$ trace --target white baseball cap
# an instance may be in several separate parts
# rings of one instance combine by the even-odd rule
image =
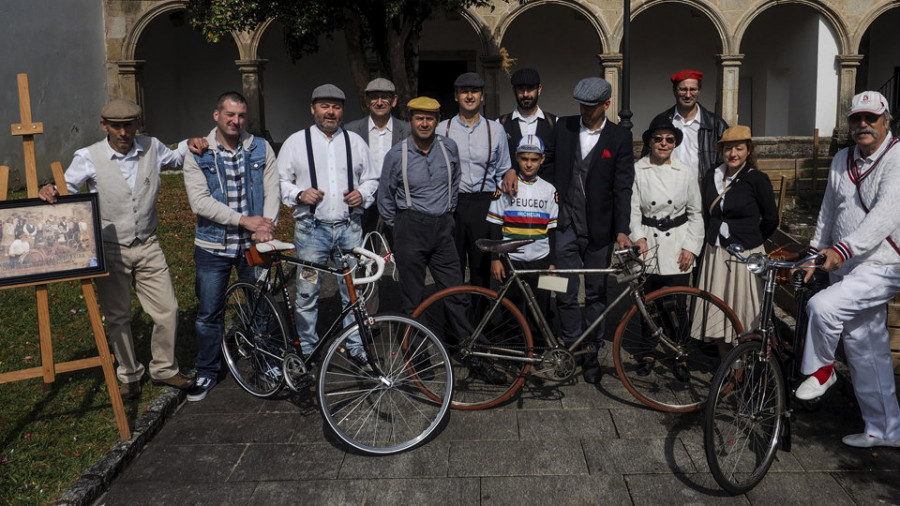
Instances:
[[[882,94],[876,91],[865,91],[854,96],[852,100],[848,116],[858,113],[863,112],[873,113],[879,115],[889,112],[888,102]]]

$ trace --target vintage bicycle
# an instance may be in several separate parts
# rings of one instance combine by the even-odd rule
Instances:
[[[316,383],[319,408],[328,427],[342,440],[355,449],[368,454],[392,454],[418,446],[433,436],[448,416],[453,383],[453,373],[447,351],[433,332],[415,320],[399,315],[369,315],[364,295],[356,290],[357,286],[374,284],[384,272],[384,258],[363,248],[354,248],[351,254],[341,255],[341,267],[331,267],[301,260],[284,253],[294,245],[276,240],[254,245],[247,253],[248,262],[262,271],[257,280],[238,280],[229,286],[225,295],[225,319],[222,349],[229,369],[240,386],[254,396],[265,398],[277,394],[285,385],[296,392]],[[306,278],[330,274],[343,278],[351,300],[336,318],[312,352],[307,356],[302,351],[295,324],[295,312],[284,271],[283,264],[296,266]],[[344,329],[344,318],[352,314],[353,323]],[[423,395],[422,384],[438,396]],[[427,362],[418,361],[417,357],[428,357]],[[370,272],[368,276],[356,276],[360,272]]]
[[[743,247],[732,243],[727,250],[751,272],[764,280],[764,294],[757,328],[741,336],[739,344],[726,355],[712,381],[704,419],[704,442],[706,458],[713,476],[722,488],[732,494],[744,493],[756,486],[764,477],[775,458],[778,450],[790,451],[791,394],[794,386],[802,380],[799,370],[806,325],[805,301],[813,294],[815,285],[804,284],[802,271],[797,272],[794,280],[798,311],[793,341],[783,338],[773,323],[774,297],[779,271],[783,273],[793,269],[810,268],[807,264],[820,264],[825,256],[816,254],[794,261],[772,259],[759,252],[745,257]]]
[[[475,286],[461,286],[444,289],[427,298],[414,312],[413,317],[435,331],[449,348],[454,370],[454,397],[452,406],[457,409],[484,409],[503,403],[520,390],[529,375],[548,381],[563,382],[573,378],[579,357],[591,352],[584,341],[609,318],[615,308],[627,300],[633,304],[618,323],[612,345],[616,371],[624,386],[641,402],[655,409],[672,412],[701,410],[707,398],[709,385],[719,361],[718,353],[706,342],[730,333],[736,336],[744,331],[740,321],[726,304],[711,294],[691,287],[669,287],[644,295],[645,265],[636,247],[613,251],[613,264],[607,269],[580,269],[534,270],[515,269],[508,260],[508,254],[530,243],[530,239],[494,241],[483,239],[476,243],[481,250],[498,254],[507,266],[507,277],[497,291]],[[623,289],[571,345],[567,346],[553,332],[545,316],[539,309],[532,289],[522,278],[529,273],[552,277],[550,285],[566,281],[562,275],[614,275]],[[530,323],[508,296],[513,288],[519,294],[531,319]],[[536,344],[531,325],[536,328],[540,338]]]

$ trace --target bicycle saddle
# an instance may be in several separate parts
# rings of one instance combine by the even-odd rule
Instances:
[[[533,243],[533,239],[498,240],[478,239],[475,244],[483,251],[499,254],[506,254],[517,251],[524,246]]]
[[[266,242],[262,243],[258,243],[254,246],[259,253],[266,253],[274,251],[280,251],[293,249],[295,248],[294,244],[276,240]]]

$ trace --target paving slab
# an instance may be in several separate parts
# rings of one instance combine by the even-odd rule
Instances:
[[[481,488],[480,478],[447,478],[443,479],[399,479],[369,480],[365,505],[392,506],[404,504],[420,506],[468,506],[479,503],[479,496]]]
[[[451,443],[449,476],[524,476],[589,474],[580,440],[552,440],[550,441],[459,441]]]
[[[837,481],[834,477],[827,473],[813,472],[805,472],[801,473],[769,473],[762,482],[746,494],[749,500],[755,504],[804,505],[826,503],[835,506],[855,504],[853,500]]]
[[[501,409],[493,409],[489,410],[471,411],[451,410],[448,422],[441,432],[435,437],[434,441],[446,442],[458,440],[515,440],[519,438],[518,422],[515,410]]]
[[[212,415],[194,414],[186,412],[174,418],[167,427],[171,429],[161,432],[154,440],[156,444],[167,445],[202,444],[261,443],[285,443],[291,441],[295,431],[301,430],[313,434],[316,427],[321,426],[321,419],[309,419],[294,414],[282,413],[253,413],[219,414]]]
[[[666,473],[692,473],[697,471],[696,467],[681,441],[673,437],[663,439],[590,439],[583,442],[587,463],[591,474],[605,473],[612,474]]]
[[[835,472],[830,474],[835,480],[857,504],[867,505],[882,504],[895,505],[900,504],[900,482],[897,471],[889,471],[879,470],[877,471],[853,472]]]
[[[364,455],[347,454],[340,471],[340,478],[411,478],[444,477],[448,476],[450,442],[438,441],[432,441],[426,445],[400,454],[379,456],[375,457]]]
[[[251,497],[257,485],[253,483],[210,483],[154,482],[139,482],[123,483],[108,492],[98,500],[97,504],[102,505],[157,506],[163,504],[196,505],[216,504],[221,506],[244,505],[250,504]]]
[[[344,451],[328,443],[319,443],[305,444],[289,443],[287,444],[255,444],[249,445],[229,477],[228,482],[250,481],[255,482],[293,480],[337,479],[346,454]]]
[[[366,498],[368,494],[369,483],[365,480],[314,480],[310,481],[274,481],[259,483],[246,505],[286,505],[290,504],[331,505],[337,505],[366,504]]]
[[[586,476],[486,477],[481,479],[481,504],[496,506],[520,506],[524,504],[611,505],[633,505],[624,479],[617,475],[593,474]]]
[[[181,446],[165,445],[151,445],[117,478],[116,482],[153,482],[160,481],[189,483],[194,482],[225,482],[247,448],[247,444],[223,444],[219,445],[185,445]]]
[[[644,506],[669,506],[675,504],[706,505],[747,505],[751,504],[745,496],[731,496],[718,488],[710,474],[705,473],[683,475],[679,474],[640,474],[628,475],[624,477],[634,504]],[[762,504],[781,504],[776,501]]]
[[[616,437],[616,431],[611,419],[607,410],[570,409],[566,410],[522,410],[517,413],[520,439],[529,440],[574,439]]]

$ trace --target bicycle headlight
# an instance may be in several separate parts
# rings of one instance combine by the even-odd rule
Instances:
[[[754,253],[749,256],[747,263],[747,268],[750,272],[754,274],[759,275],[765,272],[767,267],[767,260],[764,254],[760,253]]]

